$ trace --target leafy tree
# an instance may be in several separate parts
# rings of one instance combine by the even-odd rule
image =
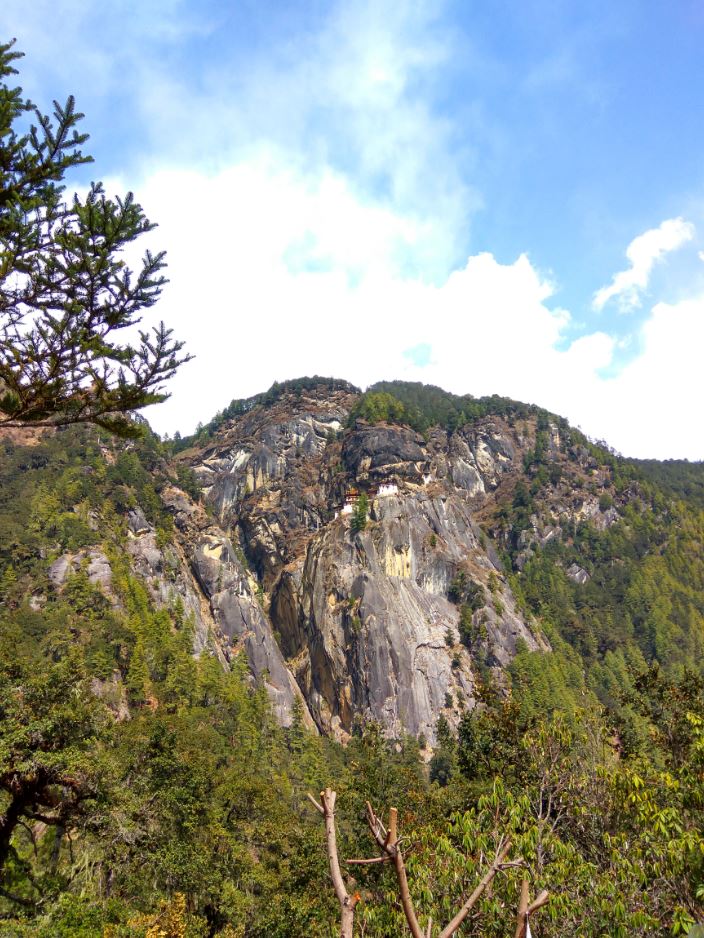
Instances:
[[[3,663],[0,667],[0,826],[0,874],[10,859],[20,862],[12,840],[17,828],[38,821],[61,829],[70,820],[74,823],[88,801],[96,796],[98,772],[91,750],[100,731],[103,713],[89,690],[89,684],[78,655],[70,655],[58,662],[41,668],[24,654],[20,635],[5,629],[0,646]]]
[[[354,424],[354,420],[361,419],[374,424],[382,422],[402,424],[407,423],[412,423],[411,417],[402,403],[391,394],[384,392],[368,392],[361,397],[351,412],[350,417],[350,423]]]
[[[122,435],[137,435],[139,430],[127,414],[165,399],[164,383],[189,356],[179,356],[182,345],[162,323],[150,333],[139,330],[138,340],[120,340],[120,332],[141,322],[141,313],[155,304],[164,284],[164,253],[145,253],[141,269],[135,275],[122,260],[123,249],[154,227],[129,192],[124,199],[108,200],[100,183],[92,183],[87,197],[65,201],[63,180],[68,170],[91,161],[80,149],[88,137],[76,129],[83,115],[76,112],[72,96],[63,106],[55,101],[53,118],[43,113],[7,82],[21,53],[14,50],[14,41],[0,45],[0,426],[52,426],[91,421]],[[27,117],[36,121],[27,128]]]
[[[351,530],[356,533],[365,529],[367,523],[368,509],[368,496],[363,492],[359,497],[353,511],[351,522]]]
[[[429,766],[429,778],[431,782],[436,782],[443,787],[449,783],[456,770],[457,764],[457,746],[452,732],[445,717],[441,715],[437,722],[436,729],[438,744]]]

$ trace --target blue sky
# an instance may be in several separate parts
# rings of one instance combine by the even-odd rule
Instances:
[[[427,3],[421,0],[285,3],[171,0],[101,4],[71,0],[4,0],[0,12],[0,35],[19,38],[22,86],[41,106],[75,93],[96,162],[74,185],[102,177],[112,192],[130,188],[160,226],[152,244],[169,249],[171,283],[158,310],[198,356],[174,382],[172,399],[148,415],[158,430],[187,432],[227,403],[299,373],[333,373],[362,385],[391,376],[428,381],[458,392],[507,394],[548,406],[629,455],[704,458],[699,361],[704,343],[704,7],[698,2],[571,3],[545,0]]]

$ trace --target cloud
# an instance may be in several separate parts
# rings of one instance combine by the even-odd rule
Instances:
[[[633,360],[614,378],[598,382],[593,390],[594,397],[575,412],[583,421],[588,432],[603,438],[627,455],[664,459],[682,457],[697,460],[704,460],[704,448],[699,411],[701,404],[701,357],[704,346],[704,294],[672,304],[661,302],[654,307],[640,332],[641,354]]]
[[[626,251],[626,255],[631,264],[629,268],[614,275],[611,284],[600,289],[594,294],[592,306],[596,311],[601,310],[612,298],[617,298],[621,312],[629,312],[641,305],[641,293],[646,289],[653,266],[667,254],[679,248],[694,238],[695,232],[694,226],[682,218],[665,220],[658,228],[651,229],[636,237],[629,245]]]
[[[575,341],[564,351],[557,350],[571,319],[563,309],[549,307],[553,286],[524,255],[505,265],[488,253],[474,255],[439,282],[430,283],[403,263],[410,244],[423,234],[416,220],[359,198],[343,177],[329,170],[320,176],[294,172],[272,152],[264,153],[212,176],[190,171],[155,173],[139,186],[140,198],[150,216],[159,219],[160,227],[150,237],[154,246],[168,249],[170,283],[158,311],[197,356],[172,383],[173,398],[148,415],[160,431],[187,431],[237,397],[256,393],[277,380],[313,373],[335,374],[363,386],[394,375],[435,383],[458,393],[490,394],[496,392],[545,404],[561,412],[577,400],[611,358],[614,340],[600,333]]]
[[[416,227],[403,258],[427,279],[441,278],[464,258],[472,220],[483,203],[468,178],[473,149],[464,143],[474,128],[466,114],[460,126],[439,103],[446,101],[457,51],[444,4],[422,0],[344,0],[287,14],[277,5],[226,10],[221,3],[205,3],[203,11],[184,0],[166,0],[166,10],[132,0],[92,6],[80,0],[36,0],[28,11],[21,0],[7,0],[0,8],[0,26],[22,21],[26,54],[21,73],[33,97],[45,102],[68,91],[75,92],[100,159],[100,175],[118,171],[135,180],[164,168],[192,168],[209,175],[275,151],[277,164],[294,173],[341,178],[359,200],[408,219]],[[58,44],[65,53],[58,59],[53,53]]]
[[[391,3],[344,1],[330,5],[314,30],[268,35],[267,55],[250,55],[244,48],[236,58],[216,62],[194,81],[186,74],[180,79],[158,72],[143,76],[139,103],[143,122],[158,148],[170,141],[172,165],[191,165],[212,173],[267,152],[292,173],[341,179],[358,200],[407,219],[416,229],[408,243],[403,263],[414,266],[426,279],[441,278],[463,258],[461,249],[482,199],[466,178],[468,153],[457,146],[458,129],[436,106],[453,53],[453,38],[442,23],[443,4],[402,0]]]
[[[161,171],[142,181],[138,189],[144,206],[161,225],[149,238],[169,252],[171,282],[157,311],[197,356],[172,382],[173,398],[147,414],[159,432],[190,431],[235,398],[251,395],[281,380],[306,374],[332,374],[361,385],[396,377],[436,384],[456,393],[501,394],[546,406],[628,455],[704,458],[704,442],[691,408],[699,398],[700,349],[704,347],[704,296],[672,304],[658,303],[632,339],[641,352],[614,377],[604,378],[619,342],[601,330],[565,342],[572,324],[569,313],[553,302],[553,284],[524,255],[502,264],[489,252],[472,255],[442,280],[432,283],[409,271],[403,261],[406,244],[418,236],[417,221],[361,198],[340,174],[295,172],[272,151],[209,176],[193,171]]]
[[[24,20],[28,57],[22,64],[34,97],[51,98],[58,75],[77,96],[95,140],[114,141],[114,160],[124,178],[105,181],[108,193],[132,189],[159,228],[136,246],[168,250],[170,284],[150,321],[161,317],[197,356],[171,382],[172,399],[147,414],[157,430],[186,433],[237,397],[248,396],[286,378],[315,373],[334,374],[362,385],[395,376],[437,384],[457,393],[502,394],[546,406],[631,455],[704,456],[692,414],[704,299],[656,306],[639,330],[618,338],[576,322],[555,301],[552,280],[523,253],[501,264],[494,253],[472,249],[472,226],[483,199],[471,183],[476,156],[463,140],[487,140],[476,101],[463,101],[462,117],[448,110],[448,88],[459,60],[471,73],[476,50],[449,30],[445,5],[416,0],[341,2],[313,7],[294,17],[268,7],[265,34],[224,43],[220,4],[184,18],[188,3],[169,0],[168,15],[128,0],[118,10],[67,0],[61,6],[38,0]],[[655,263],[693,237],[693,226],[678,217],[635,239],[626,251],[631,266],[594,295],[595,310],[614,298],[627,309],[639,303]],[[615,352],[628,340],[639,355],[613,377]],[[8,0],[0,14],[0,24],[20,18],[21,0]],[[117,18],[126,28],[117,53],[110,44]],[[555,62],[555,77],[571,65],[567,59]],[[58,45],[67,53],[59,59],[47,53]]]

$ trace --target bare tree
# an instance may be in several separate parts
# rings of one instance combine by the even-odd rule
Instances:
[[[379,857],[347,860],[348,865],[370,865],[384,863],[393,863],[399,888],[400,901],[412,938],[433,938],[433,922],[431,917],[425,930],[420,926],[410,892],[401,841],[398,834],[398,810],[394,807],[390,808],[388,829],[375,813],[369,801],[366,805],[368,827],[380,851]],[[327,787],[320,795],[320,804],[308,793],[308,798],[325,820],[326,844],[333,886],[340,905],[341,915],[340,938],[353,938],[354,912],[360,897],[358,892],[350,893],[344,881],[340,866],[336,839],[335,820],[336,793]],[[505,869],[523,865],[523,859],[507,860],[512,845],[508,838],[501,838],[492,862],[476,886],[447,925],[439,931],[436,938],[452,938],[482,895],[488,888],[497,874]],[[529,916],[549,902],[549,894],[545,889],[530,903],[528,879],[523,878],[516,925],[515,938],[526,938]]]
[[[529,901],[529,885],[528,880],[524,878],[522,881],[521,892],[515,933],[514,938],[526,938],[528,930],[528,926],[529,916],[546,904],[549,900],[549,893],[544,889],[532,903]]]
[[[319,804],[309,793],[308,798],[325,820],[326,844],[332,881],[336,895],[340,905],[341,915],[341,923],[340,938],[352,938],[353,934],[354,916],[355,907],[360,897],[358,893],[350,895],[344,881],[340,867],[337,846],[335,824],[335,814],[336,792],[328,788],[320,793],[321,802]]]

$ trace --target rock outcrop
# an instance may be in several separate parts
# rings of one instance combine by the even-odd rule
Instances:
[[[471,655],[459,640],[459,608],[447,598],[451,582],[459,569],[471,569],[475,581],[486,585],[495,568],[482,549],[468,509],[458,497],[419,495],[380,498],[372,503],[371,520],[366,529],[351,536],[347,522],[341,517],[310,541],[300,577],[284,577],[281,587],[287,600],[272,605],[281,633],[296,635],[290,647],[301,649],[291,663],[317,722],[325,731],[344,736],[359,719],[377,719],[393,736],[408,733],[434,739],[437,718],[442,712],[450,723],[456,723],[463,709],[474,705],[474,679]],[[538,647],[533,635],[518,616],[506,586],[498,590],[503,599],[493,604],[487,587],[487,605],[474,615],[483,615],[487,636],[482,654],[490,667],[509,663],[520,637],[532,648]]]
[[[423,436],[406,427],[349,425],[349,414],[357,396],[346,389],[322,394],[284,395],[269,407],[259,407],[228,422],[201,448],[185,453],[220,527],[198,530],[176,510],[176,523],[218,630],[225,640],[245,649],[254,676],[265,683],[279,715],[286,719],[295,693],[300,691],[319,730],[344,739],[359,721],[377,720],[389,735],[415,734],[432,742],[440,714],[456,726],[465,708],[474,706],[477,672],[489,670],[500,683],[520,640],[530,649],[550,647],[520,613],[492,544],[476,523],[503,490],[511,491],[525,450],[532,442],[531,427],[512,428],[499,418],[488,418],[452,435],[436,429]],[[471,579],[484,598],[460,629],[461,603],[451,600],[451,584],[460,572]],[[365,529],[354,532],[345,510],[363,491],[370,501]]]

